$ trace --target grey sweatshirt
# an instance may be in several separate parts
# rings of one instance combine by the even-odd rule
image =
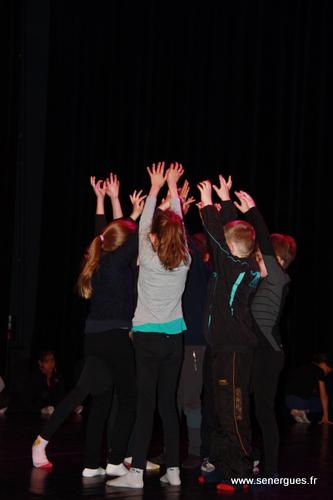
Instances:
[[[144,208],[139,225],[139,266],[138,289],[138,298],[137,305],[133,321],[132,331],[165,333],[166,334],[177,334],[186,329],[182,311],[181,300],[190,263],[190,257],[187,264],[183,263],[178,267],[172,270],[165,269],[161,263],[157,253],[153,249],[149,237],[151,227],[156,205],[156,196],[148,196]],[[179,198],[173,198],[170,203],[171,209],[181,217],[182,215]]]

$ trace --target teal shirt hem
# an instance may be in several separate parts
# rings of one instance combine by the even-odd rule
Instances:
[[[183,331],[187,329],[186,324],[183,318],[178,319],[164,323],[147,323],[139,325],[132,325],[132,331],[137,332],[143,332],[150,333],[148,332],[158,333],[171,334],[170,335],[182,333]]]

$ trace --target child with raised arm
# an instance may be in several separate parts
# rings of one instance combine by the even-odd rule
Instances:
[[[201,196],[201,207],[200,212],[204,226],[210,240],[213,260],[213,276],[208,301],[208,312],[207,340],[212,350],[212,374],[214,390],[214,400],[218,423],[212,439],[210,458],[216,467],[214,474],[219,490],[232,491],[236,489],[232,484],[232,479],[249,477],[251,473],[251,432],[249,414],[249,384],[253,354],[256,340],[251,328],[252,320],[249,307],[249,300],[254,292],[259,280],[258,266],[252,255],[255,245],[255,232],[252,226],[244,221],[236,220],[236,211],[230,198],[231,178],[227,181],[220,175],[220,187],[213,186],[222,201],[222,207],[220,212],[212,205],[212,187],[210,181],[203,181],[198,186]]]
[[[254,329],[258,342],[255,352],[252,375],[252,388],[254,395],[256,417],[261,428],[264,448],[264,465],[262,473],[266,476],[273,476],[277,474],[278,470],[279,433],[275,415],[275,399],[279,377],[284,361],[284,355],[279,326],[280,320],[289,286],[290,279],[286,270],[296,256],[296,242],[291,236],[275,234],[270,235],[264,220],[250,195],[244,191],[234,192],[240,201],[234,204],[255,228],[259,248],[256,253],[261,275],[261,280],[251,304],[251,310],[254,320]]]
[[[161,478],[161,482],[176,485],[180,485],[179,464],[179,424],[176,403],[177,384],[183,356],[183,344],[182,333],[186,328],[182,313],[181,300],[190,263],[190,258],[184,229],[180,202],[176,185],[183,172],[182,165],[172,164],[164,174],[164,162],[147,169],[151,180],[151,187],[139,225],[139,259],[138,302],[133,321],[133,340],[136,358],[138,398],[137,413],[134,434],[132,467],[127,475],[107,482],[109,486],[118,487],[143,488],[143,472],[152,431],[157,389],[158,407],[163,423],[167,470],[165,475]],[[171,209],[155,211],[157,196],[166,180],[171,196]]]
[[[140,192],[132,196],[133,211],[129,219],[117,219],[102,228],[101,233],[93,239],[85,255],[85,261],[78,280],[78,291],[83,298],[90,299],[90,308],[85,327],[85,363],[80,377],[75,387],[56,408],[52,416],[35,441],[32,448],[32,459],[35,467],[49,468],[53,465],[48,461],[45,450],[48,442],[75,406],[90,393],[92,400],[87,426],[83,477],[105,475],[106,471],[100,465],[100,457],[104,426],[109,413],[113,389],[115,385],[119,401],[118,414],[111,439],[113,446],[107,470],[110,475],[120,475],[128,472],[123,463],[126,452],[129,438],[135,418],[136,400],[134,354],[129,336],[133,311],[133,284],[131,264],[138,250],[137,226],[135,221],[143,211],[143,197]],[[104,216],[100,211],[102,198],[104,202],[106,188],[102,182],[96,184],[93,178],[91,182],[97,196],[97,215]]]

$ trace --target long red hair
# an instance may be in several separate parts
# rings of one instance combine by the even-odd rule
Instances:
[[[171,210],[168,209],[164,211],[158,210],[154,218],[151,229],[151,234],[156,235],[156,244],[152,246],[157,253],[162,264],[166,269],[171,270],[177,268],[183,261],[186,265],[189,261],[189,256],[185,231],[181,217]]]
[[[122,220],[115,220],[105,227],[101,235],[95,237],[88,248],[84,258],[84,264],[78,279],[77,286],[78,292],[81,297],[88,299],[91,297],[93,291],[91,281],[93,275],[98,268],[101,257],[105,254],[116,250],[125,243],[128,238],[136,229],[136,225],[132,221],[120,219]]]

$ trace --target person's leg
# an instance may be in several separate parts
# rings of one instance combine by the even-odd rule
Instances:
[[[249,413],[249,383],[252,360],[252,354],[222,352],[213,354],[213,377],[216,413],[218,418],[218,426],[213,436],[211,454],[212,460],[217,466],[223,477],[224,482],[234,477],[247,477],[250,473],[251,468],[250,464],[251,444]]]
[[[113,487],[143,488],[143,473],[152,432],[154,413],[156,402],[156,391],[161,357],[161,349],[163,345],[161,342],[161,335],[157,333],[134,333],[133,340],[136,362],[137,396],[137,409],[133,441],[133,453],[132,466],[128,474],[113,480],[108,481],[107,485]]]
[[[264,474],[270,476],[278,472],[279,433],[275,413],[275,398],[279,376],[283,366],[284,360],[283,352],[267,351],[261,351],[257,350],[254,357],[253,370],[253,386],[256,417],[261,428],[264,447]]]
[[[165,354],[164,358],[161,362],[159,374],[158,387],[158,406],[163,425],[165,445],[166,463],[167,467],[179,467],[179,419],[176,404],[176,396],[180,370],[183,358],[183,340],[181,334],[163,337]]]
[[[138,401],[137,402],[137,413],[134,431],[133,453],[132,468],[144,469],[153,426],[153,421],[156,402],[156,391],[158,380],[160,360],[161,358],[161,336],[157,333],[134,333],[134,344],[136,361]]]
[[[39,436],[36,438],[32,447],[32,459],[34,467],[49,467],[52,465],[47,458],[45,451],[45,449],[50,439],[77,405],[89,394],[91,386],[91,378],[93,375],[90,364],[86,363],[80,378],[77,384],[74,388],[59,404],[48,421],[44,426]]]
[[[200,454],[201,440],[200,436],[201,418],[201,403],[202,381],[202,370],[205,346],[190,346],[185,346],[183,369],[182,367],[183,389],[183,407],[187,422],[189,446],[188,449],[188,458],[183,464],[183,466],[194,467],[200,465]]]
[[[208,458],[211,446],[211,438],[215,428],[216,421],[216,417],[214,405],[214,394],[212,370],[212,352],[211,348],[208,344],[206,347],[203,363],[202,372],[202,392],[201,415],[202,415],[201,422],[201,448],[200,453],[202,458]]]
[[[89,412],[86,430],[86,434],[84,458],[84,468],[96,469],[100,466],[101,458],[101,453],[105,424],[107,419],[112,401],[113,388],[112,384],[107,390],[97,394],[92,395]]]
[[[118,410],[113,429],[110,438],[109,448],[111,448],[109,456],[109,462],[113,464],[118,464],[122,463],[126,455],[129,440],[133,427],[135,421],[137,397],[136,384],[136,375],[134,353],[132,343],[128,336],[127,332],[116,332],[114,346],[112,357],[112,370],[118,402]]]

